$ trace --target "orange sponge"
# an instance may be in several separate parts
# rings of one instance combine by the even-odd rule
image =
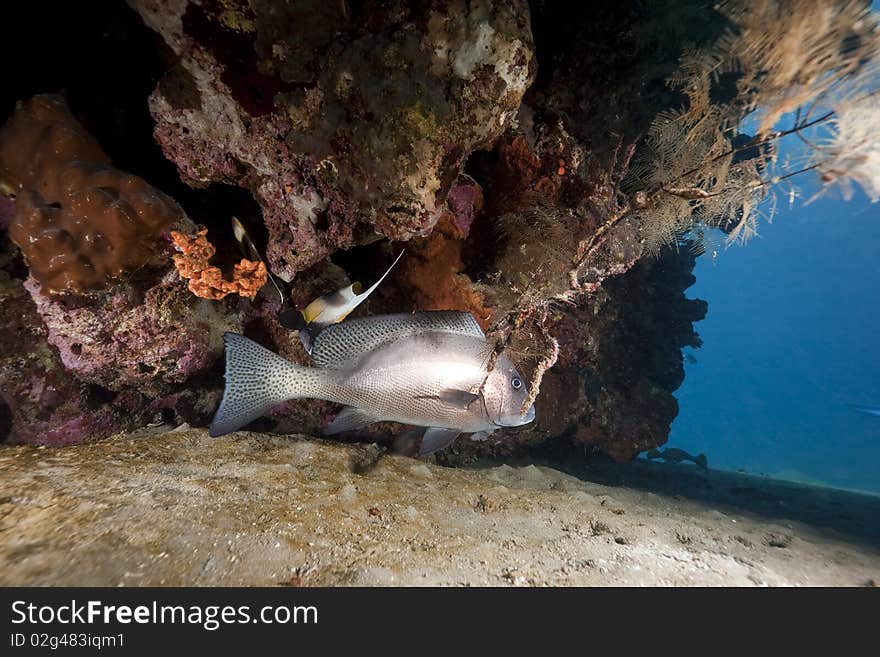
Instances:
[[[181,277],[189,279],[188,287],[196,296],[214,300],[221,299],[230,294],[236,294],[253,299],[259,290],[267,281],[268,274],[264,263],[243,259],[235,265],[232,280],[225,280],[220,269],[208,263],[215,253],[215,247],[206,239],[207,229],[202,227],[192,236],[176,231],[171,232],[173,244],[182,252],[173,256],[174,264]]]

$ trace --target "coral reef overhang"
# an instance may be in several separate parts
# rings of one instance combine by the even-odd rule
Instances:
[[[589,446],[623,460],[664,442],[678,407],[672,394],[683,378],[681,346],[700,344],[691,325],[706,313],[703,303],[685,300],[694,258],[684,249],[645,254],[637,225],[610,221],[619,213],[620,187],[637,136],[656,112],[672,101],[662,81],[673,69],[682,44],[664,40],[663,9],[610,2],[566,16],[545,4],[518,1],[398,4],[302,2],[293,8],[271,2],[129,1],[129,7],[89,9],[75,21],[99,44],[67,68],[63,82],[72,112],[93,133],[110,158],[177,200],[193,221],[206,226],[228,271],[237,256],[227,228],[231,210],[242,216],[296,306],[350,282],[375,278],[405,245],[408,254],[358,314],[440,309],[467,310],[517,361],[536,393],[538,418],[534,426],[498,432],[485,442],[460,442],[442,457],[449,462],[509,453],[552,439]],[[40,433],[23,427],[76,426],[54,442],[79,442],[153,419],[206,423],[223,387],[219,337],[224,330],[240,330],[290,359],[309,363],[296,334],[278,325],[276,298],[268,287],[254,300],[211,302],[191,296],[170,262],[150,275],[121,276],[109,289],[65,299],[48,298],[7,243],[3,305],[19,314],[31,341],[16,348],[29,370],[9,359],[0,377],[14,441],[41,442]],[[337,408],[325,402],[287,402],[260,422],[263,429],[317,433]],[[13,102],[58,86],[57,72],[45,70],[3,90]],[[682,19],[697,40],[718,35],[712,12],[682,1]],[[64,371],[73,375],[54,414],[31,400]],[[47,18],[59,56],[70,42],[63,12]],[[401,428],[379,424],[351,439],[384,440]],[[73,422],[86,407],[105,419],[99,430]],[[3,197],[0,218],[12,216],[20,200]],[[114,121],[103,120],[110,104],[116,107]],[[114,79],[112,94],[97,77]],[[13,106],[4,100],[2,119]]]

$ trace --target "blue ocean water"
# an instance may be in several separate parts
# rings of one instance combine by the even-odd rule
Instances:
[[[696,325],[705,345],[692,353],[697,362],[686,362],[686,379],[677,394],[681,407],[667,444],[708,455],[710,467],[822,482],[829,485],[880,492],[880,418],[854,410],[852,403],[880,407],[880,203],[873,204],[859,191],[850,202],[825,197],[805,207],[802,201],[781,209],[771,224],[762,223],[759,236],[743,247],[721,248],[716,259],[709,252],[698,260],[695,272],[697,281],[688,294],[709,301],[707,319]]]
[[[725,249],[713,260],[711,251],[698,260],[695,272],[697,281],[688,294],[709,301],[708,316],[696,326],[705,344],[692,354],[697,362],[686,362],[686,379],[677,394],[681,410],[672,428],[669,445],[707,454],[710,467],[819,482],[835,486],[880,492],[880,416],[858,412],[852,405],[880,407],[880,203],[872,204],[860,189],[848,203],[829,195],[804,206],[819,187],[809,173],[799,179],[803,199],[780,209],[772,224],[762,223],[759,236],[745,246]],[[800,148],[796,139],[780,144],[781,157]],[[872,1],[872,11],[880,12],[880,0]]]

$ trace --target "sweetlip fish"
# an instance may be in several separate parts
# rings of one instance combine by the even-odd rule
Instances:
[[[475,440],[483,439],[498,428],[524,425],[535,419],[534,405],[522,412],[528,390],[514,365],[502,352],[491,371],[487,371],[493,347],[472,315],[450,310],[366,317],[328,326],[316,335],[311,352],[315,367],[296,365],[241,335],[225,333],[226,381],[223,398],[210,426],[210,435],[219,436],[240,428],[285,400],[304,398],[320,399],[347,405],[323,432],[328,435],[361,428],[374,422],[391,421],[426,427],[418,452],[424,456],[449,446],[461,433],[472,433]]]

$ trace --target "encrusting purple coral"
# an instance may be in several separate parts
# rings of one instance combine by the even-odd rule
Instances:
[[[25,283],[47,328],[49,343],[57,348],[65,367],[83,381],[100,385],[111,390],[135,389],[151,396],[165,394],[193,375],[207,370],[222,353],[222,336],[225,331],[241,331],[241,318],[234,305],[214,303],[194,297],[173,269],[145,290],[129,285],[120,285],[96,298],[80,304],[50,298],[42,293],[38,282],[32,277]]]

